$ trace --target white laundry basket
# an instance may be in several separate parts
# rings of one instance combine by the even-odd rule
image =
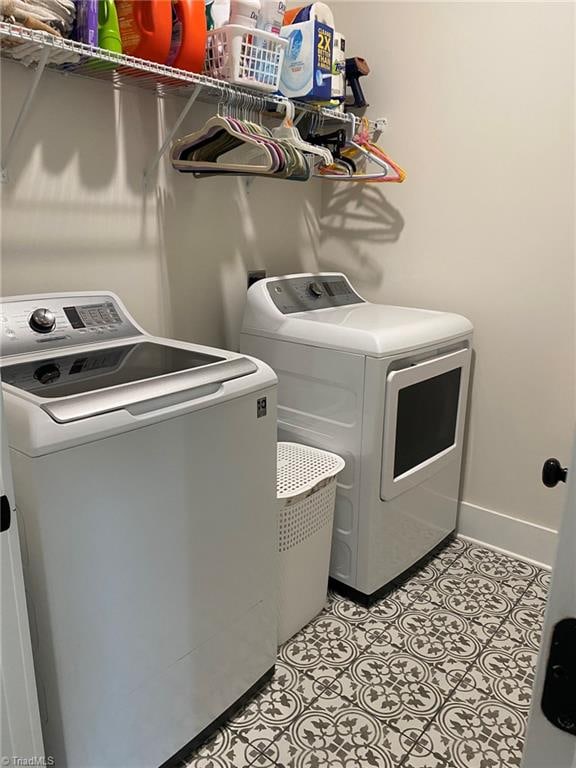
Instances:
[[[288,41],[275,34],[261,30],[256,30],[237,25],[228,25],[208,32],[204,72],[211,77],[228,81],[233,84],[267,92],[273,92],[278,90],[284,55]]]
[[[326,600],[336,488],[336,475],[344,468],[344,461],[337,455],[311,447],[291,442],[278,442],[277,493],[279,508],[279,535],[278,539],[280,567],[278,620],[278,643],[283,643],[321,612]]]

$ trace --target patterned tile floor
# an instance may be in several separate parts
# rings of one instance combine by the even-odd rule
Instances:
[[[519,766],[549,579],[547,573],[525,563],[456,539],[401,587],[369,609],[330,593],[324,612],[281,648],[275,674],[267,688],[196,753],[188,768],[440,768],[513,768]]]

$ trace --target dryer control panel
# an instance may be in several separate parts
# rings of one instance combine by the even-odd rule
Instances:
[[[0,301],[0,353],[2,357],[24,354],[42,349],[47,351],[76,345],[127,338],[140,335],[140,331],[134,326],[124,310],[114,296],[104,294],[92,295],[53,294],[41,297],[17,297]]]
[[[288,314],[319,309],[325,309],[344,306],[353,304],[364,303],[363,299],[356,293],[344,275],[336,274],[320,274],[290,277],[267,281],[267,288],[270,296],[278,310],[284,314]]]

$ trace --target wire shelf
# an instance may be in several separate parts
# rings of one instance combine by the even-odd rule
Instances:
[[[2,182],[7,180],[7,163],[19,129],[28,112],[39,83],[42,72],[46,69],[64,74],[109,82],[115,87],[135,87],[151,91],[160,97],[173,96],[185,97],[186,102],[179,119],[145,172],[145,177],[149,177],[183,119],[196,100],[214,103],[239,104],[244,96],[251,108],[264,112],[286,112],[291,102],[299,118],[314,114],[324,123],[354,126],[353,115],[336,110],[291,100],[273,93],[264,93],[217,79],[88,45],[80,42],[0,21],[0,54],[2,59],[8,59],[32,68],[36,72],[3,152],[1,174]],[[374,131],[380,131],[385,124],[385,120],[370,123]]]
[[[44,32],[29,29],[0,21],[0,52],[3,57],[31,65],[39,61],[43,53],[48,53],[46,64],[48,69],[84,77],[112,82],[115,86],[131,86],[151,90],[161,96],[172,95],[188,96],[198,85],[202,88],[199,100],[211,102],[233,97],[243,93],[262,100],[273,111],[278,104],[284,105],[288,100],[280,95],[266,94],[204,75],[194,73],[92,46],[70,39],[54,36]],[[351,117],[345,113],[300,102],[294,102],[297,111],[321,115],[327,120],[347,123]]]

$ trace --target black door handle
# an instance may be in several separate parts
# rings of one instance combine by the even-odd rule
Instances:
[[[546,487],[555,487],[560,482],[566,482],[568,471],[568,469],[562,467],[558,459],[554,458],[550,458],[545,461],[542,470],[542,481]]]
[[[9,500],[6,495],[2,495],[0,501],[0,532],[10,529],[11,519],[11,509]]]

